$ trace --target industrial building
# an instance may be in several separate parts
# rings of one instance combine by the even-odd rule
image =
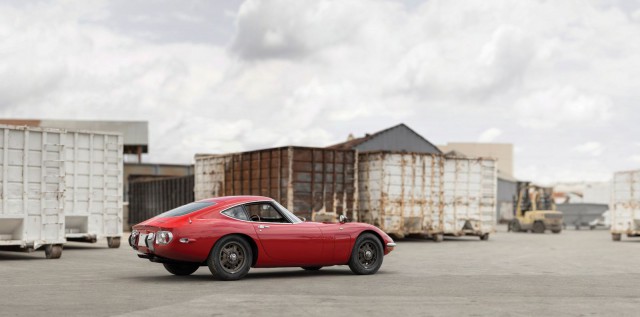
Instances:
[[[402,123],[397,125],[372,134],[368,134],[359,138],[354,138],[351,134],[347,141],[327,147],[330,149],[355,150],[361,152],[374,151],[378,151],[382,150],[387,151],[412,152],[419,153],[438,154],[442,154],[441,150],[405,124]]]

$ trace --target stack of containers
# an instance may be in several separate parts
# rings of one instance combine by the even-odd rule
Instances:
[[[640,236],[640,170],[634,171],[627,171],[615,173],[613,178],[611,202],[610,206],[611,218],[611,233],[613,241],[620,241],[623,233],[630,237]]]
[[[0,178],[2,196],[0,202],[0,250],[32,251],[44,246],[46,258],[60,258],[62,251],[62,246],[66,241],[65,234],[71,237],[95,237],[87,240],[94,242],[97,237],[108,237],[110,247],[116,247],[122,234],[122,136],[118,134],[87,132],[68,132],[64,130],[28,127],[1,126],[0,139],[2,172]],[[79,135],[87,135],[99,147],[85,148],[81,141],[70,144],[70,139],[84,138]],[[76,156],[76,161],[69,158],[74,152]],[[87,177],[86,173],[96,177]]]
[[[377,226],[387,233],[400,237],[408,235],[419,235],[431,237],[436,241],[442,241],[444,235],[456,236],[469,235],[479,236],[483,240],[487,240],[490,233],[495,232],[495,220],[497,180],[496,160],[479,158],[446,157],[433,154],[379,151],[358,154],[358,169],[359,219]]]

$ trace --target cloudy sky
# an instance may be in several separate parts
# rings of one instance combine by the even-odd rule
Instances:
[[[59,118],[113,120],[147,120],[150,124],[150,162],[190,163],[195,152],[219,153],[285,145],[325,146],[344,140],[350,132],[358,136],[404,122],[434,143],[477,141],[514,143],[516,177],[545,183],[557,181],[607,180],[613,171],[640,168],[640,1],[628,0],[559,1],[428,0],[424,1],[320,0],[262,1],[0,1],[0,118]]]

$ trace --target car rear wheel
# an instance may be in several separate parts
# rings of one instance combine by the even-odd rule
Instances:
[[[197,271],[200,265],[196,263],[163,263],[164,266],[166,270],[172,274],[179,276],[185,276],[190,275]]]
[[[486,234],[482,234],[480,237],[480,240],[484,241],[488,241],[489,239],[489,233],[484,233]]]
[[[315,266],[311,267],[303,267],[301,268],[307,271],[317,271],[321,269],[323,267],[321,266]]]
[[[250,246],[246,240],[237,236],[225,236],[216,243],[207,260],[207,264],[214,277],[219,280],[237,280],[243,278],[248,272],[252,263],[253,258],[253,254]]]
[[[349,263],[349,266],[353,273],[360,275],[364,275],[373,274],[377,272],[381,266],[383,261],[383,254],[384,256],[382,245],[378,238],[369,233],[364,233],[358,237],[354,245]]]
[[[551,230],[553,232],[551,233],[557,234],[561,233],[561,229],[555,229]]]

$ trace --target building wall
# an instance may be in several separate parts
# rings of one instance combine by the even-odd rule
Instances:
[[[424,153],[439,154],[440,150],[435,146],[426,141],[404,126],[400,126],[383,133],[382,133],[367,141],[356,146],[355,149],[361,152],[370,151],[377,151],[381,150],[390,151],[400,151]]]
[[[446,153],[452,151],[458,151],[470,157],[490,157],[498,159],[498,170],[506,175],[513,177],[513,145],[504,143],[449,143],[447,144],[438,146],[442,152]]]
[[[498,212],[497,219],[500,220],[508,220],[512,219],[513,215],[513,200],[517,193],[517,182],[498,178],[497,193],[497,214]]]

